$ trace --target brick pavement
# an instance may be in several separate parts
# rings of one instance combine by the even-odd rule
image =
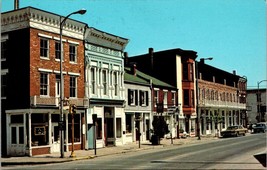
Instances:
[[[119,154],[129,152],[135,152],[148,149],[157,149],[165,147],[171,147],[179,145],[183,145],[195,143],[200,143],[218,139],[217,137],[209,136],[204,136],[206,137],[202,137],[200,141],[195,137],[189,137],[185,139],[163,139],[160,141],[160,145],[152,145],[149,141],[143,142],[142,141],[139,149],[139,143],[135,142],[121,146],[109,147],[101,148],[97,148],[96,152],[96,156],[95,154],[95,150],[94,149],[90,150],[78,150],[74,151],[75,157],[70,158],[71,152],[64,152],[64,158],[60,158],[60,153],[47,154],[43,155],[39,155],[31,157],[26,156],[22,157],[17,157],[1,158],[1,162],[2,166],[23,165],[44,164],[55,163],[66,162],[84,159],[91,159],[97,157],[115,154]]]

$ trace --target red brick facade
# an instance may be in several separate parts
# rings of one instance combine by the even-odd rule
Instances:
[[[55,60],[55,42],[58,41],[53,38],[55,37],[59,38],[59,35],[31,28],[30,31],[30,76],[30,97],[35,95],[40,96],[40,73],[38,70],[39,68],[52,70],[53,71],[60,71],[60,62]],[[74,41],[80,43],[77,47],[77,63],[73,64],[69,62],[69,42],[63,42],[64,46],[63,47],[64,55],[63,68],[63,72],[68,72],[79,73],[77,81],[77,98],[84,98],[84,50],[83,41],[67,37],[63,37],[63,39]],[[40,36],[37,34],[39,33],[53,37],[49,41],[49,60],[41,59],[40,56]],[[55,88],[56,74],[51,74],[49,77],[49,86],[50,96],[55,96]],[[69,75],[64,73],[64,97],[70,97],[69,90]]]

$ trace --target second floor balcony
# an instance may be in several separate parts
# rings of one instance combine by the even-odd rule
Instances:
[[[60,98],[58,97],[50,96],[52,97],[47,96],[49,97],[35,96],[37,95],[30,97],[30,102],[31,106],[36,107],[59,107],[60,103]],[[78,107],[87,107],[89,106],[89,102],[88,99],[84,98],[72,98],[68,99],[69,104],[74,104]],[[64,104],[67,105],[67,104],[68,103]]]
[[[246,103],[233,102],[227,101],[214,100],[210,100],[204,99],[206,100],[199,100],[199,107],[211,107],[226,108],[241,109],[246,109]]]

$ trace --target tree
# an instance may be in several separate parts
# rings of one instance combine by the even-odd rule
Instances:
[[[154,135],[156,135],[160,138],[163,138],[165,134],[169,133],[168,127],[166,123],[166,121],[165,121],[163,116],[154,116],[152,124],[153,125]]]

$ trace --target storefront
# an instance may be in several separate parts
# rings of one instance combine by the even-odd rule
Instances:
[[[27,110],[18,110],[12,111],[10,110],[6,112],[7,114],[7,155],[14,156],[22,156],[26,155],[31,156],[44,154],[55,153],[60,153],[60,130],[59,125],[60,115],[58,110],[48,109],[29,109]],[[75,150],[84,148],[84,134],[82,129],[84,120],[84,112],[77,112],[74,116],[74,148]],[[67,151],[71,150],[72,145],[71,144],[72,138],[71,134],[72,122],[72,117],[70,114],[64,113],[64,124],[66,125],[64,129],[65,130],[64,137],[64,150]]]

